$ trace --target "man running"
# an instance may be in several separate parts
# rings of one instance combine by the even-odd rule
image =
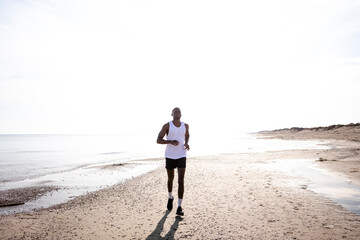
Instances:
[[[157,142],[159,144],[167,144],[165,152],[167,174],[168,178],[168,183],[167,181],[169,196],[167,205],[167,209],[171,211],[173,207],[173,202],[174,198],[172,194],[173,183],[174,175],[174,169],[177,168],[178,170],[178,207],[176,213],[178,215],[183,216],[184,214],[181,206],[184,193],[184,179],[186,164],[186,150],[190,150],[188,143],[190,135],[189,134],[189,125],[180,121],[181,116],[181,110],[178,108],[174,108],[172,112],[173,120],[163,125],[161,130],[158,135]],[[164,138],[167,134],[166,141]]]

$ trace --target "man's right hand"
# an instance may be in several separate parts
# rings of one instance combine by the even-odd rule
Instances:
[[[180,143],[176,140],[173,140],[169,143],[175,146],[176,146]]]

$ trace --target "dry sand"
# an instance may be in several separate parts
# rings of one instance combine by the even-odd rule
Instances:
[[[272,160],[305,158],[313,160],[326,159],[316,163],[359,184],[359,141],[336,140],[325,140],[331,144],[341,144],[343,148],[319,150],[303,150],[242,154],[223,155],[189,158],[185,178],[185,195],[183,203],[185,217],[176,217],[175,211],[166,211],[167,194],[166,183],[166,172],[163,167],[113,187],[83,196],[61,205],[31,213],[1,216],[0,221],[0,239],[174,239],[360,239],[360,215],[348,211],[338,204],[301,186],[302,179],[296,176],[263,168],[261,166]],[[290,132],[287,139],[293,138]],[[315,137],[305,139],[320,139]],[[270,133],[263,135],[269,137]]]

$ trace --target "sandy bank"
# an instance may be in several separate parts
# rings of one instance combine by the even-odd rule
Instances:
[[[328,169],[337,174],[346,177],[358,185],[360,185],[360,123],[356,124],[340,125],[333,125],[325,127],[305,128],[299,128],[297,127],[289,129],[282,129],[271,131],[263,131],[258,134],[259,137],[284,139],[285,140],[319,140],[333,147],[325,151],[317,151],[315,157],[324,168]],[[310,150],[310,155],[312,154]]]

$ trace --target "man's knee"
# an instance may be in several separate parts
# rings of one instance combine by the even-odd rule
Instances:
[[[167,173],[167,175],[169,180],[173,180],[174,178],[174,170],[173,169],[169,170],[168,168]]]
[[[171,183],[174,179],[174,175],[168,175],[168,181],[171,181]]]

